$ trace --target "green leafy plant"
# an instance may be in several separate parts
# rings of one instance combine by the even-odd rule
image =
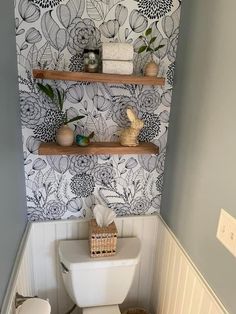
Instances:
[[[63,113],[64,113],[65,117],[64,121],[64,125],[66,125],[69,123],[71,123],[81,119],[85,117],[83,116],[78,115],[68,120],[67,111],[66,109],[64,112],[63,107],[65,99],[66,93],[63,89],[61,90],[60,90],[57,88],[51,88],[53,87],[48,84],[45,84],[37,83],[37,86],[39,90],[40,91],[46,95],[52,102],[52,103],[56,104],[59,110]]]
[[[151,55],[157,51],[161,48],[165,46],[163,45],[157,45],[159,46],[155,47],[155,42],[157,38],[156,36],[152,36],[152,28],[148,28],[145,32],[144,35],[139,36],[139,38],[143,40],[144,44],[144,45],[141,46],[138,51],[139,54],[145,52],[150,52],[151,54]]]

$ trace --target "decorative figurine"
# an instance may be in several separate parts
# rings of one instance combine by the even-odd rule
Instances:
[[[93,137],[95,133],[93,131],[89,136],[79,135],[81,134],[76,135],[76,143],[80,146],[88,146],[90,143],[90,141]]]
[[[84,51],[84,68],[85,72],[89,72],[93,73],[98,72],[99,68],[99,49],[95,48],[86,48]]]
[[[140,132],[144,125],[144,122],[138,118],[136,114],[130,109],[128,107],[127,112],[128,119],[131,121],[131,126],[128,128],[122,130],[120,136],[120,144],[123,146],[136,146],[139,144],[138,137]]]
[[[91,52],[90,52],[88,56],[89,60],[88,61],[88,72],[97,72],[98,70],[98,61],[97,61],[95,53]]]

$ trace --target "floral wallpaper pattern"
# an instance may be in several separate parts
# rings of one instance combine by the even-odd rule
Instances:
[[[163,178],[164,164],[173,79],[175,58],[179,28],[180,1],[174,0],[15,0],[16,43],[17,47],[21,115],[24,150],[28,213],[29,220],[51,220],[90,216],[92,206],[97,203],[105,204],[111,208],[119,215],[133,215],[150,214],[159,211]],[[55,87],[65,89],[67,93],[65,106],[69,117],[73,117],[79,114],[85,116],[78,123],[70,125],[78,133],[88,135],[91,131],[95,132],[95,141],[118,141],[120,129],[129,125],[126,115],[126,108],[131,107],[144,122],[144,127],[139,136],[140,141],[151,141],[160,147],[160,155],[121,155],[82,156],[78,155],[68,156],[42,156],[36,155],[40,141],[46,142],[55,140],[56,130],[62,125],[63,115],[47,97],[39,92],[31,73],[33,68],[78,71],[83,70],[83,50],[90,43],[99,48],[103,41],[126,42],[133,44],[135,51],[134,63],[136,75],[141,73],[146,63],[150,58],[150,53],[138,54],[138,49],[144,44],[139,37],[148,27],[152,27],[152,32],[156,39],[156,44],[164,44],[163,48],[156,52],[154,57],[160,64],[160,75],[167,77],[165,87],[107,84],[94,84],[82,82],[50,81]]]

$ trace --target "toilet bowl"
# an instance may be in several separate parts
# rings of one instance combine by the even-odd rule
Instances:
[[[89,254],[89,245],[88,240],[72,240],[60,241],[59,246],[59,256],[61,267],[61,271],[65,287],[69,295],[76,305],[83,309],[83,314],[120,314],[119,305],[123,303],[128,293],[134,277],[136,267],[139,261],[141,244],[139,239],[135,238],[119,238],[117,241],[117,251],[116,255],[107,257],[91,258]]]

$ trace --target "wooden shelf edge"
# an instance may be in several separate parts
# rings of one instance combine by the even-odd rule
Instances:
[[[141,142],[138,146],[132,147],[121,146],[118,142],[97,142],[92,143],[85,147],[81,147],[75,144],[69,147],[65,147],[61,146],[56,143],[41,143],[38,152],[39,155],[112,155],[116,154],[120,155],[133,154],[159,154],[159,147],[152,143]]]
[[[137,75],[121,75],[111,74],[97,73],[77,72],[61,71],[47,70],[33,69],[32,73],[34,78],[39,79],[55,80],[74,81],[94,82],[107,83],[129,84],[152,85],[158,85],[163,86],[165,83],[165,78],[161,77],[135,76]]]

